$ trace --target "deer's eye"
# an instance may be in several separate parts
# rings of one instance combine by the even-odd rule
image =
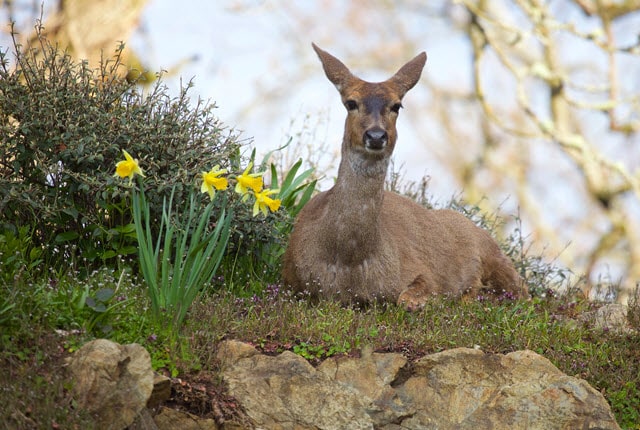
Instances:
[[[358,103],[354,100],[347,100],[344,104],[347,110],[351,111],[353,110],[357,110],[358,108]]]
[[[402,104],[400,103],[396,103],[391,106],[390,110],[395,113],[399,113],[400,109],[402,108]]]

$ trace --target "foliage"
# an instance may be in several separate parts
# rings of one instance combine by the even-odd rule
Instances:
[[[171,317],[166,325],[176,335],[191,304],[199,293],[211,282],[223,258],[228,242],[233,211],[227,212],[227,198],[225,194],[217,217],[212,220],[216,191],[225,191],[229,185],[229,178],[236,182],[235,191],[242,196],[242,201],[253,199],[253,217],[260,214],[264,217],[280,208],[281,201],[268,196],[279,191],[263,188],[263,172],[251,173],[252,161],[240,175],[223,177],[228,172],[217,165],[207,172],[202,172],[200,192],[209,195],[210,203],[201,211],[202,203],[193,186],[189,194],[189,209],[174,216],[172,212],[175,187],[169,199],[164,201],[158,236],[154,241],[152,225],[152,220],[142,181],[137,182],[140,187],[131,189],[134,222],[141,270],[147,284],[152,306],[153,315],[157,323],[167,322],[163,314],[168,313]],[[125,160],[117,162],[115,176],[129,179],[128,187],[132,187],[134,175],[145,176],[137,161],[124,149]]]
[[[0,282],[0,297],[7,298],[13,307],[0,322],[0,377],[3,381],[3,404],[0,408],[0,428],[24,429],[31,428],[92,428],[94,422],[89,414],[76,408],[65,370],[64,358],[93,337],[107,337],[125,343],[138,342],[143,344],[145,328],[141,321],[147,301],[140,287],[130,275],[130,271],[119,272],[108,268],[103,268],[80,278],[79,271],[69,271],[61,276],[50,270],[28,278],[22,276],[11,283]]]
[[[282,178],[278,180],[278,167],[274,162],[270,163],[270,170],[271,174],[272,188],[279,189],[279,197],[283,205],[291,216],[295,218],[301,210],[311,198],[315,190],[317,179],[310,179],[315,169],[310,168],[299,174],[298,172],[303,163],[303,159],[298,159]],[[266,169],[267,161],[272,153],[270,152],[265,156],[265,160],[262,164]],[[278,148],[281,150],[285,148]]]
[[[619,418],[619,423],[622,428],[638,428],[636,427],[640,422],[640,410],[638,406],[640,403],[640,392],[635,382],[630,381],[623,384],[623,385],[620,389],[610,393],[609,400],[617,414]]]
[[[108,337],[135,329],[130,327],[132,314],[138,314],[147,303],[139,285],[135,285],[128,269],[119,271],[105,267],[91,272],[80,279],[79,271],[73,271],[62,275],[49,271],[29,280],[19,279],[12,283],[0,283],[0,296],[13,306],[4,313],[5,318],[0,319],[1,330],[7,337],[2,338],[1,346],[11,348],[31,338],[33,327],[47,327],[50,331],[57,330],[82,333],[86,336]],[[11,346],[3,342],[12,340],[16,344]]]
[[[298,172],[304,160],[300,159],[292,165],[288,171],[282,173],[282,178],[278,177],[278,166],[269,160],[273,151],[265,156],[261,165],[261,170],[270,170],[271,182],[271,187],[279,190],[278,196],[288,216],[276,220],[277,237],[260,244],[262,258],[262,262],[274,272],[280,274],[280,268],[279,264],[286,247],[287,241],[293,227],[293,221],[300,211],[312,197],[316,189],[317,180],[311,178],[314,170],[310,168],[302,172]],[[266,279],[267,282],[276,282],[279,278]],[[284,149],[279,147],[278,151]]]
[[[114,330],[111,322],[119,312],[119,308],[126,306],[130,300],[123,296],[118,296],[117,293],[125,272],[123,271],[119,279],[118,284],[113,287],[109,286],[103,286],[92,293],[86,285],[82,296],[77,305],[80,310],[86,307],[88,316],[84,325],[85,330],[90,333],[94,333],[100,336],[104,336],[109,334]]]
[[[87,272],[103,264],[118,265],[124,255],[129,261],[136,252],[136,233],[128,203],[132,190],[120,186],[110,169],[124,147],[144,162],[146,175],[145,192],[149,207],[153,235],[157,236],[165,200],[173,193],[173,214],[180,213],[175,209],[189,206],[189,195],[193,177],[215,165],[237,172],[244,163],[239,139],[227,130],[213,115],[214,106],[198,100],[194,105],[189,98],[190,82],[175,99],[167,95],[167,90],[160,79],[145,94],[136,85],[121,78],[123,46],[118,47],[113,58],[105,59],[98,70],[90,70],[85,63],[75,63],[70,57],[38,34],[38,47],[24,52],[14,39],[15,68],[10,67],[8,53],[2,53],[0,72],[0,132],[3,136],[0,158],[0,206],[6,230],[28,234],[30,258],[56,268],[75,266],[87,267]],[[242,196],[230,195],[224,204],[236,215],[230,227],[230,244],[223,262],[223,271],[228,278],[243,283],[244,273],[251,273],[276,281],[279,271],[278,260],[283,251],[293,218],[314,190],[301,182],[309,173],[296,176],[299,164],[279,182],[275,175],[272,179],[281,189],[287,210],[266,218],[253,217],[254,209],[262,211],[276,196],[266,194],[260,196],[262,203],[248,207],[242,200]],[[216,200],[215,211],[221,210],[221,200]],[[2,273],[7,277],[14,269]]]
[[[297,354],[308,360],[315,360],[324,359],[336,355],[345,354],[351,351],[351,346],[348,341],[338,342],[330,335],[325,333],[322,337],[320,344],[314,344],[301,341],[297,344],[293,346],[292,351]]]
[[[222,259],[228,242],[232,213],[226,213],[224,208],[215,221],[213,230],[210,229],[213,203],[209,203],[198,218],[197,211],[200,206],[200,200],[191,192],[188,210],[174,219],[171,212],[173,193],[164,206],[157,239],[152,238],[151,219],[149,208],[143,189],[138,192],[132,190],[134,219],[139,247],[140,266],[146,282],[151,300],[153,314],[157,322],[161,322],[166,313],[171,317],[168,325],[177,332],[181,325],[193,300],[212,279]]]
[[[640,283],[638,283],[629,301],[628,306],[628,313],[627,317],[632,327],[636,330],[640,331]]]
[[[228,132],[213,114],[215,106],[199,100],[193,104],[188,94],[191,84],[181,89],[178,97],[170,97],[160,80],[146,93],[119,76],[123,46],[118,47],[113,57],[105,60],[98,70],[90,70],[85,63],[75,63],[68,55],[49,43],[39,34],[38,46],[24,53],[14,38],[15,67],[10,67],[7,52],[0,54],[0,134],[2,138],[0,156],[0,209],[4,221],[13,231],[26,226],[32,235],[33,246],[42,249],[41,258],[50,265],[61,265],[82,258],[100,265],[101,261],[135,253],[131,214],[127,208],[128,190],[120,188],[112,174],[111,167],[124,147],[144,160],[149,177],[147,195],[153,219],[160,219],[163,201],[173,189],[175,208],[188,205],[188,191],[183,184],[192,182],[191,174],[214,165],[228,166],[231,158],[238,155],[240,144],[236,136]],[[242,230],[252,225],[236,225],[239,232],[251,234]],[[235,199],[230,204],[241,206]]]
[[[24,226],[17,228],[15,226],[5,225],[0,231],[0,280],[8,283],[14,280],[14,278],[19,278],[36,270],[42,262],[42,249],[33,245],[32,241],[32,237],[29,226]],[[0,319],[3,310],[0,307]]]
[[[245,288],[255,279],[259,279],[266,283],[278,283],[280,276],[280,259],[284,253],[289,235],[293,226],[294,218],[314,193],[317,181],[311,179],[312,169],[308,169],[301,173],[299,171],[303,160],[298,161],[279,177],[277,167],[270,159],[274,152],[281,151],[284,147],[267,153],[257,169],[262,172],[270,171],[270,189],[279,189],[278,197],[284,210],[273,213],[267,218],[254,217],[244,213],[236,213],[232,225],[232,233],[226,260],[223,269],[227,285],[241,289]],[[232,161],[232,169],[240,169],[236,157]],[[255,163],[255,149],[249,159],[251,164]]]
[[[0,377],[3,381],[2,407],[0,407],[0,428],[16,430],[42,428],[94,428],[95,420],[88,411],[77,408],[71,392],[71,386],[67,379],[64,358],[60,351],[59,339],[51,333],[36,331],[37,336],[31,339],[30,346],[20,350],[24,355],[10,354],[5,350],[0,350]],[[43,328],[36,326],[35,331]]]

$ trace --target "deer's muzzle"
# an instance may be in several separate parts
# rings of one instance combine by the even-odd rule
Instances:
[[[375,127],[370,129],[365,132],[363,137],[364,145],[367,150],[374,151],[379,151],[383,150],[386,146],[388,141],[388,135],[386,131],[379,127]]]

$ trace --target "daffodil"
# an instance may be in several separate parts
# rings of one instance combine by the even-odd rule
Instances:
[[[126,150],[122,150],[123,153],[126,159],[116,163],[116,172],[114,176],[118,176],[121,178],[129,177],[129,182],[131,185],[134,175],[138,174],[143,177],[145,177],[140,167],[139,168],[138,160],[133,158]]]
[[[263,185],[263,181],[262,177],[263,173],[249,173],[253,166],[253,163],[250,163],[243,173],[236,178],[236,182],[235,191],[243,196],[248,197],[249,188],[256,194],[262,190]]]
[[[279,190],[274,190],[268,189],[263,191],[255,193],[255,201],[253,209],[253,216],[256,216],[260,211],[266,216],[268,212],[267,208],[273,212],[277,211],[281,204],[281,199],[273,199],[268,196],[273,194],[278,193]]]
[[[225,190],[228,186],[228,180],[223,177],[219,177],[223,174],[227,173],[227,170],[219,168],[219,165],[215,165],[209,172],[202,172],[202,181],[201,192],[209,194],[211,200],[213,200],[215,195],[215,190]]]

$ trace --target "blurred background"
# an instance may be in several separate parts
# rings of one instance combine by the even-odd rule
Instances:
[[[36,20],[42,19],[46,36],[92,66],[113,55],[120,41],[126,44],[127,61],[133,72],[146,72],[150,82],[161,71],[163,81],[178,95],[180,87],[193,83],[191,94],[216,103],[218,116],[231,128],[241,131],[248,144],[262,154],[291,142],[282,152],[282,163],[291,164],[301,157],[322,176],[321,190],[330,187],[336,171],[345,113],[336,91],[326,78],[311,46],[312,41],[341,59],[357,76],[370,81],[384,80],[420,51],[427,51],[428,61],[420,83],[406,97],[398,125],[400,135],[393,166],[406,182],[428,182],[428,193],[444,204],[454,195],[506,218],[505,233],[520,225],[533,250],[583,276],[591,287],[603,283],[621,284],[620,301],[625,302],[640,278],[640,0],[470,0],[448,1],[388,0],[321,1],[71,0],[1,0],[0,5],[0,46],[4,52],[11,44],[11,24],[25,50],[34,40]]]

